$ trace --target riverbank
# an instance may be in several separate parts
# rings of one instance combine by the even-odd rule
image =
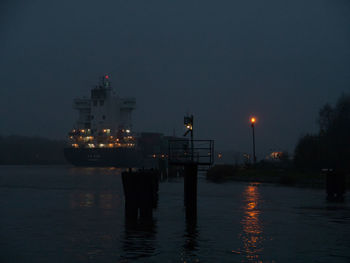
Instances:
[[[292,186],[324,188],[326,181],[325,175],[321,174],[321,172],[314,172],[310,171],[306,172],[300,171],[293,169],[269,168],[250,168],[236,167],[232,165],[216,165],[208,170],[207,175],[207,179],[214,182],[237,181],[271,183]],[[349,188],[349,180],[347,180],[347,188]]]

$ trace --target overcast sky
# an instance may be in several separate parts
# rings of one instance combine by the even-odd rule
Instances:
[[[214,1],[208,0],[195,1],[185,0],[112,0],[8,1],[1,0],[0,8],[0,134],[38,135],[55,138],[64,138],[73,125],[77,115],[72,108],[73,97],[87,96],[101,74],[107,73],[111,75],[112,85],[121,96],[135,96],[137,101],[137,109],[134,113],[134,130],[139,131],[154,131],[172,134],[174,128],[178,136],[183,133],[183,116],[187,111],[195,115],[195,137],[204,139],[209,138],[216,140],[216,149],[246,151],[251,150],[251,130],[249,124],[249,116],[254,114],[259,118],[256,127],[257,152],[264,153],[271,149],[284,149],[292,151],[301,134],[318,131],[316,121],[319,108],[326,102],[334,103],[342,92],[350,92],[350,2],[346,0],[247,0]]]

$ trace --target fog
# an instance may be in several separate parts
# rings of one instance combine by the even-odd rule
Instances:
[[[195,138],[215,139],[216,149],[246,151],[251,150],[251,129],[249,125],[249,117],[254,114],[258,119],[256,126],[256,145],[258,154],[263,154],[270,150],[293,150],[298,139],[304,133],[317,131],[317,116],[319,108],[327,102],[333,103],[344,92],[348,92],[350,87],[350,1],[309,0],[283,1],[208,1],[139,1],[49,1],[39,0],[35,1],[3,1],[0,5],[0,121],[0,134],[37,135],[52,138],[62,139],[73,126],[77,113],[72,108],[72,98],[88,95],[102,73],[110,73],[113,88],[122,96],[136,96],[137,108],[134,114],[134,131],[152,131],[183,135],[183,116],[188,112],[195,116]]]

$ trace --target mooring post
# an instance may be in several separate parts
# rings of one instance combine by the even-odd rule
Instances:
[[[135,221],[136,221],[138,217],[139,199],[138,193],[136,190],[137,186],[137,182],[135,174],[130,171],[126,172],[122,172],[122,180],[124,192],[125,200],[125,216],[128,220]]]
[[[326,175],[326,185],[327,199],[331,201],[343,201],[344,199],[344,195],[346,191],[346,177],[344,172],[340,171],[327,170]]]
[[[153,179],[152,177],[153,173],[148,171],[140,171],[138,175],[140,177],[138,178],[139,188],[138,190],[140,195],[139,199],[140,219],[145,220],[150,219],[152,218],[153,200],[153,190],[154,192],[153,185]]]
[[[151,220],[153,209],[157,207],[158,193],[159,172],[152,169],[153,170],[141,170],[137,172],[123,172],[122,177],[125,199],[125,215],[128,220],[134,221],[138,219],[138,215],[141,220]]]
[[[196,217],[197,211],[197,175],[198,165],[194,163],[189,163],[191,164],[186,164],[184,168],[185,169],[184,182],[184,201],[186,212],[186,217],[192,217],[190,218]]]

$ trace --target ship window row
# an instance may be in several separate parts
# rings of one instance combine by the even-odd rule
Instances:
[[[98,100],[93,100],[93,106],[97,106],[98,104]],[[104,104],[104,100],[99,100],[100,107],[101,106],[105,105]]]

